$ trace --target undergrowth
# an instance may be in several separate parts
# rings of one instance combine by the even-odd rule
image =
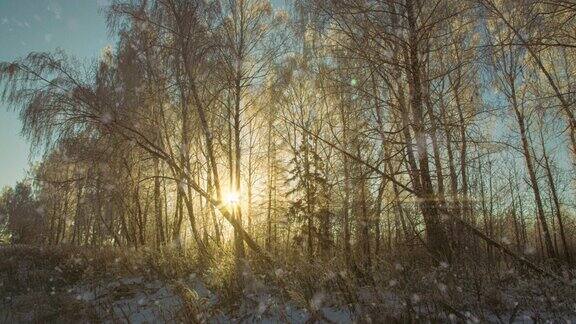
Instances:
[[[90,304],[76,298],[71,292],[74,286],[88,282],[112,280],[129,277],[141,277],[147,280],[160,280],[170,286],[181,302],[181,307],[169,318],[187,322],[205,322],[217,316],[226,314],[229,319],[242,320],[242,313],[251,310],[260,317],[275,312],[287,312],[288,308],[299,309],[308,314],[310,321],[331,322],[326,316],[326,309],[345,310],[351,319],[362,322],[403,321],[513,322],[517,320],[543,321],[576,318],[576,293],[574,287],[531,272],[514,263],[481,259],[450,263],[426,261],[418,251],[403,255],[381,256],[367,269],[361,270],[353,266],[346,266],[343,260],[327,258],[310,262],[302,256],[293,255],[285,259],[277,259],[271,264],[252,257],[248,260],[238,260],[226,249],[214,251],[212,259],[204,259],[189,250],[168,248],[160,250],[127,250],[110,247],[101,249],[66,246],[51,247],[9,246],[0,249],[0,322],[22,321],[41,322],[81,322],[98,320]],[[196,292],[194,282],[202,282],[215,297],[211,300]],[[567,278],[574,278],[575,273],[565,268],[560,270],[552,265],[543,265]]]

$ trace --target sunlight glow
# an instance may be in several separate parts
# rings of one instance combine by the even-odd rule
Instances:
[[[232,191],[230,192],[229,192],[225,195],[225,199],[226,204],[231,205],[235,205],[239,203],[240,201],[240,195],[238,192]]]

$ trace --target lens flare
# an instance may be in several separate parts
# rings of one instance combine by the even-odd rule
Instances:
[[[225,195],[225,202],[230,205],[234,205],[239,203],[240,201],[240,196],[238,192],[230,192]]]

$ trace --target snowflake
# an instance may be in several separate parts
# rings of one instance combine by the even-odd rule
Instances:
[[[100,119],[103,124],[109,124],[112,120],[112,115],[109,113],[107,112],[103,114]]]
[[[61,18],[61,9],[59,5],[55,3],[51,2],[47,7],[47,11],[53,14],[55,19],[58,20],[62,19]]]
[[[327,274],[327,278],[330,280],[334,279],[335,277],[336,279],[336,274],[334,272],[330,271],[328,271]]]
[[[313,310],[318,310],[320,309],[325,298],[325,294],[322,292],[316,292],[310,301],[310,305]]]
[[[104,46],[101,51],[101,58],[102,62],[108,65],[112,65],[113,63],[113,49],[112,45],[108,44],[109,45]]]
[[[447,290],[447,286],[445,284],[441,283],[438,284],[438,289],[443,293],[445,293]]]
[[[267,308],[267,304],[263,301],[260,301],[257,307],[256,313],[260,316],[265,312]]]
[[[481,321],[478,318],[473,315],[472,314],[469,318],[469,320],[467,320],[467,323],[478,323]]]

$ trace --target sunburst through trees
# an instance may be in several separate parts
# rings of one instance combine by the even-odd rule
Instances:
[[[37,233],[34,243],[190,250],[203,262],[214,262],[216,254],[229,250],[234,256],[236,283],[242,287],[244,270],[251,262],[333,264],[366,281],[394,257],[414,253],[433,266],[478,260],[494,265],[513,262],[540,275],[566,281],[539,263],[550,258],[563,265],[572,262],[575,243],[574,204],[575,128],[574,112],[575,4],[569,1],[517,1],[485,0],[387,1],[302,0],[273,4],[265,0],[138,0],[113,2],[106,11],[109,30],[118,38],[94,66],[81,66],[64,52],[36,53],[0,65],[1,97],[20,113],[24,134],[43,155],[29,182],[3,194],[2,212],[8,216],[0,226],[0,235],[28,244],[30,227]]]

